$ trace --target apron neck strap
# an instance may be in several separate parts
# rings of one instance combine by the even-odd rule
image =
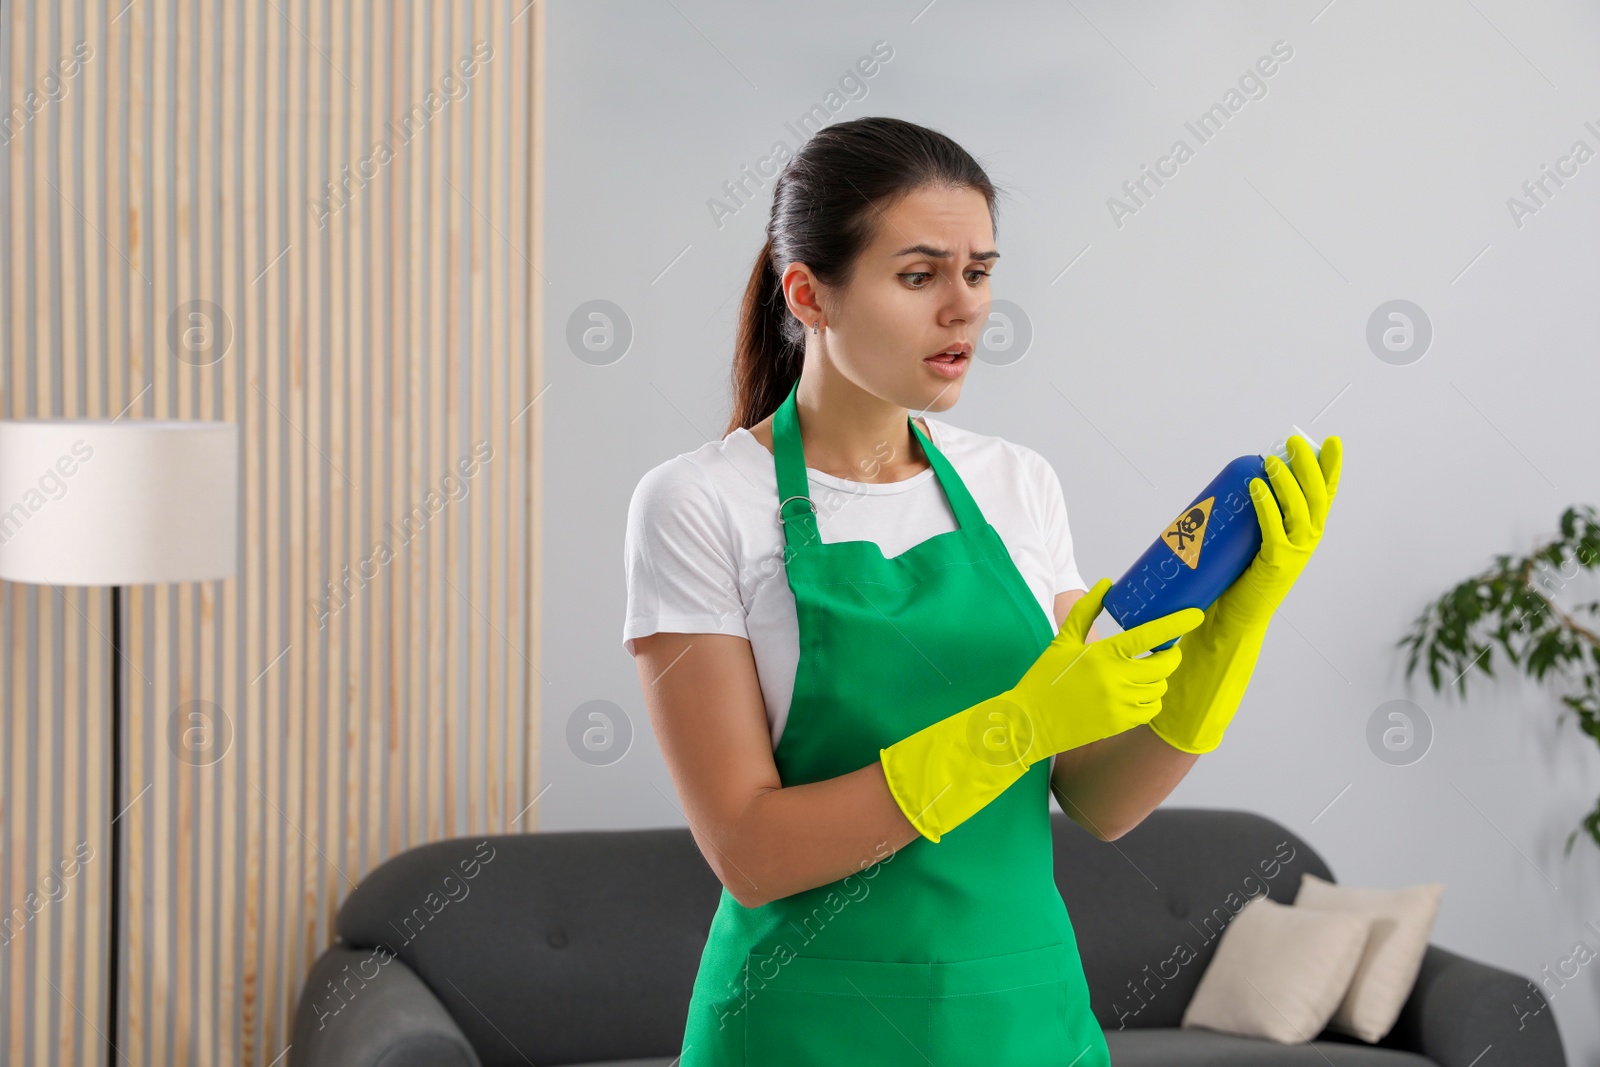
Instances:
[[[814,506],[809,495],[809,483],[798,421],[796,396],[799,384],[797,380],[786,398],[774,414],[772,427],[779,503],[778,516],[785,529],[786,542],[792,548],[819,542]],[[985,524],[981,511],[950,463],[908,415],[907,424],[918,439],[947,497],[960,529],[974,530]]]

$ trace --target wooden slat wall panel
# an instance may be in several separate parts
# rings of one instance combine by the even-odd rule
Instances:
[[[363,874],[396,853],[436,838],[537,829],[536,595],[538,503],[533,468],[538,422],[539,93],[544,6],[524,0],[5,0],[0,3],[0,417],[211,418],[242,425],[240,573],[228,581],[128,589],[123,1014],[116,1043],[129,1065],[267,1065],[280,1061],[305,972],[330,941],[336,907]],[[0,1059],[10,1064],[103,1064],[110,748],[107,590],[0,584]],[[209,366],[178,358],[168,342],[169,319],[191,299],[217,305],[233,341]],[[359,169],[382,140],[391,159]],[[490,449],[470,479],[456,467]],[[331,181],[347,190],[321,214]]]

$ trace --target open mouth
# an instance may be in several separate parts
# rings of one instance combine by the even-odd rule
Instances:
[[[925,358],[924,362],[930,365],[940,374],[949,377],[953,377],[962,373],[971,359],[972,347],[970,343],[962,343]]]

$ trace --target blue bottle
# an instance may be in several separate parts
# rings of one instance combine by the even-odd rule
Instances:
[[[1104,596],[1103,606],[1124,630],[1187,607],[1208,608],[1248,567],[1262,543],[1261,529],[1249,493],[1250,479],[1260,477],[1277,500],[1266,474],[1264,455],[1246,455],[1229,462],[1171,523]],[[1320,455],[1320,444],[1295,426],[1293,431],[1306,439]],[[1178,642],[1176,637],[1152,649],[1158,652]],[[1286,453],[1280,451],[1279,458],[1287,462]]]

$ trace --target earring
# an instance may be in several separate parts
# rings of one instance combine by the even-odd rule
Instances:
[[[818,320],[814,320],[813,325],[813,334],[816,335],[818,334]]]

